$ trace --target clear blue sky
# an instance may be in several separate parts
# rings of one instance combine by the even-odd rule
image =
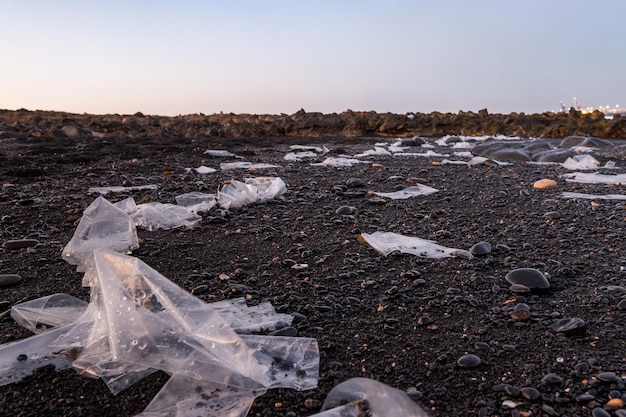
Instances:
[[[626,1],[622,0],[486,0],[412,1],[322,0],[126,1],[0,0],[0,109],[20,108],[95,113],[137,113],[168,115],[196,113],[293,113],[301,109],[331,113],[348,109],[398,113],[489,109],[490,113],[526,112],[535,113],[558,109],[560,99],[570,108],[575,96],[581,106],[626,106]]]

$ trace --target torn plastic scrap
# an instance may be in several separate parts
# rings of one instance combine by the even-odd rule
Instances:
[[[89,303],[67,294],[57,293],[32,300],[13,306],[11,310],[11,316],[18,324],[34,333],[40,333],[51,327],[57,327],[72,323],[74,321],[84,313]]]
[[[246,162],[240,161],[242,162],[237,162],[221,163],[219,168],[223,170],[246,169],[261,169],[274,168],[278,168],[280,166],[266,163],[256,163]]]
[[[217,204],[216,195],[214,194],[207,194],[199,192],[190,192],[175,197],[176,203],[181,206],[184,207],[192,213],[207,212]]]
[[[217,201],[220,206],[226,209],[243,207],[243,206],[257,202],[265,202],[281,195],[287,191],[284,181],[278,177],[258,177],[256,178],[246,178],[243,182],[235,180],[231,180],[229,184],[224,185],[217,195]]]
[[[362,163],[369,163],[369,161],[364,161],[357,159],[353,158],[337,157],[327,157],[324,161],[317,163],[311,163],[310,166],[316,166],[339,167],[350,167],[355,164]]]
[[[88,189],[89,192],[94,193],[105,194],[125,192],[147,190],[155,190],[158,188],[157,185],[151,184],[152,185],[134,186],[127,186],[129,187],[121,186],[113,186],[93,187]]]
[[[421,184],[417,184],[417,185],[405,188],[405,189],[394,192],[388,193],[376,192],[373,194],[383,197],[394,199],[407,199],[412,197],[431,194],[437,192],[438,190],[434,188]]]
[[[143,227],[147,230],[152,231],[159,229],[164,229],[166,230],[181,227],[191,228],[197,225],[203,219],[200,215],[192,212],[183,206],[166,203],[153,202],[149,203],[140,204],[136,206],[136,211],[130,214],[136,226]]]
[[[103,248],[119,252],[131,251],[139,247],[135,225],[133,219],[126,213],[101,196],[100,196],[85,210],[82,217],[72,238],[63,250],[62,255],[67,262],[78,267],[78,271],[85,271],[82,267],[82,261],[97,249]]]
[[[223,385],[208,381],[199,380],[175,374],[171,377],[148,405],[144,411],[134,417],[163,417],[167,416],[186,417],[196,417],[200,415],[204,417],[241,417],[247,415],[255,399],[267,391],[264,387],[241,389],[231,385]]]
[[[193,171],[198,174],[205,174],[214,173],[218,171],[214,168],[209,167],[202,165],[201,166],[194,168],[186,168],[187,173],[188,172]]]
[[[610,200],[626,200],[626,195],[620,194],[615,194],[599,195],[582,193],[570,192],[564,192],[561,194],[561,198],[595,199]]]
[[[229,151],[225,150],[207,150],[203,153],[205,154],[216,157],[237,157],[237,155]]]
[[[353,378],[339,384],[330,391],[323,404],[322,410],[329,410],[316,415],[320,417],[342,416],[355,417],[363,415],[358,411],[367,410],[371,417],[404,416],[402,417],[428,417],[429,415],[423,410],[405,393],[397,389],[371,379],[365,378]],[[351,411],[347,414],[332,413],[333,408],[348,403],[356,406],[347,410],[352,410],[358,407],[357,413]],[[364,401],[368,402],[359,407],[360,403]]]
[[[580,155],[576,155],[569,157],[561,164],[563,168],[570,170],[591,170],[596,169],[600,166],[600,162],[592,156],[588,154],[584,154]]]
[[[570,173],[562,174],[561,177],[566,178],[566,181],[571,182],[585,183],[592,184],[626,184],[626,174],[607,175],[603,174],[595,173],[586,173],[576,172],[574,173]]]
[[[393,252],[397,251],[426,258],[433,258],[454,257],[461,256],[472,260],[473,256],[466,250],[450,248],[439,245],[436,242],[415,237],[406,236],[390,232],[376,232],[372,234],[364,233],[360,235],[362,239],[380,253],[386,256]]]
[[[287,191],[286,185],[282,179],[278,177],[257,177],[253,178],[245,178],[244,181],[246,184],[255,186],[257,189],[257,202],[264,202],[280,196]]]

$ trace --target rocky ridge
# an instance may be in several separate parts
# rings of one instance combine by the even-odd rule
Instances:
[[[326,137],[330,136],[353,137],[394,137],[462,135],[475,136],[490,135],[562,138],[573,135],[586,135],[605,138],[626,138],[626,117],[617,117],[608,121],[600,111],[584,114],[571,108],[568,113],[544,113],[527,115],[523,113],[491,114],[485,109],[478,112],[462,111],[455,113],[413,113],[401,114],[354,111],[326,114],[301,110],[293,114],[265,115],[223,113],[210,115],[196,114],[172,117],[148,115],[138,112],[132,115],[109,114],[105,115],[75,114],[58,112],[21,110],[14,111],[0,110],[0,138],[48,137],[63,138],[91,137],[104,138],[133,138],[138,137],[154,139],[181,138],[207,138],[292,137]]]

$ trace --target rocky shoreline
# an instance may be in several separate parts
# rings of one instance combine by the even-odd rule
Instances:
[[[559,129],[585,122],[593,115],[548,115],[554,123],[544,124],[541,133],[551,128],[551,138],[510,141],[461,137],[437,138],[431,124],[419,139],[406,127],[426,116],[373,115],[370,119],[359,114],[270,116],[294,122],[301,130],[277,130],[270,136],[243,133],[244,120],[255,120],[249,132],[265,132],[277,127],[278,121],[262,122],[265,116],[199,115],[170,118],[136,115],[95,116],[23,111],[0,111],[0,273],[5,281],[0,289],[0,345],[32,336],[8,315],[12,305],[59,292],[89,301],[89,289],[81,285],[82,275],[61,256],[84,211],[97,197],[92,187],[120,186],[127,191],[105,195],[113,203],[132,196],[136,202],[174,203],[180,194],[192,192],[214,193],[226,183],[256,176],[281,177],[288,191],[273,201],[230,209],[210,209],[195,228],[151,231],[138,228],[139,246],[131,254],[207,303],[243,297],[251,307],[268,301],[280,312],[297,318],[284,332],[318,340],[320,351],[319,387],[309,390],[273,389],[256,399],[247,415],[255,417],[294,417],[315,415],[332,388],[353,377],[371,378],[403,391],[432,416],[531,416],[626,417],[626,364],[623,330],[626,313],[626,214],[624,182],[576,182],[564,159],[590,152],[599,179],[618,178],[626,166],[625,141],[590,138],[592,127],[571,129],[582,137],[560,140]],[[101,380],[87,378],[70,369],[58,372],[48,365],[19,382],[0,386],[0,416],[133,416],[144,410],[169,377],[158,371],[114,396]],[[432,259],[394,251],[385,257],[363,239],[380,231],[434,240],[440,245],[474,255]],[[479,121],[482,116],[494,121],[514,116],[473,115],[457,128],[485,135],[491,127]],[[624,119],[606,120],[602,117],[589,125],[620,132],[618,136],[596,134],[605,139],[623,137]],[[389,198],[388,194],[420,185],[437,191],[404,199]],[[370,132],[367,137],[351,136],[340,118],[367,123],[353,132]],[[267,164],[261,168],[225,169],[227,163],[245,162]],[[226,132],[233,124],[232,136],[209,136],[211,128]],[[206,150],[227,150],[235,156],[219,156]],[[450,123],[457,115],[440,115]]]
[[[401,114],[348,111],[330,114],[300,111],[290,115],[215,114],[211,115],[196,114],[174,117],[151,116],[138,113],[131,115],[97,115],[21,110],[14,111],[0,110],[0,138],[13,137],[62,137],[135,138],[166,139],[171,138],[239,138],[274,137],[394,137],[462,135],[473,136],[496,135],[544,138],[562,138],[574,135],[591,136],[605,138],[626,138],[626,117],[617,117],[608,121],[600,111],[584,114],[571,108],[568,113],[547,113],[527,115],[523,113],[499,114],[490,114],[487,110],[452,113],[413,113]]]

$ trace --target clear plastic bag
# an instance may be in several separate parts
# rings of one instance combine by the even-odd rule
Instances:
[[[466,250],[450,248],[439,245],[436,242],[415,237],[406,236],[390,232],[376,232],[372,234],[364,233],[360,235],[362,239],[380,253],[386,256],[396,251],[426,258],[438,258],[462,256],[470,259],[474,256]]]

